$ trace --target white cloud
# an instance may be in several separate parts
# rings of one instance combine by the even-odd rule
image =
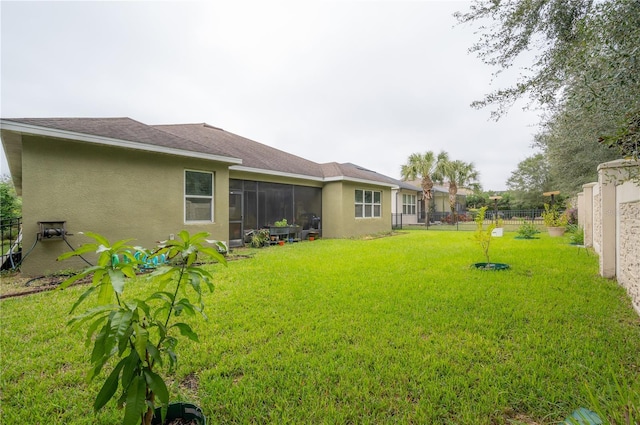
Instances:
[[[447,150],[453,158],[475,162],[486,189],[501,189],[516,164],[529,155],[536,116],[516,108],[498,123],[489,120],[489,110],[472,110],[468,104],[490,91],[491,70],[466,52],[475,39],[472,29],[454,25],[453,11],[468,8],[468,2],[364,1],[251,2],[230,0],[207,2],[102,2],[2,3],[2,117],[89,116],[127,116],[150,124],[192,122],[205,122],[318,162],[353,162],[398,179],[400,166],[412,152]]]

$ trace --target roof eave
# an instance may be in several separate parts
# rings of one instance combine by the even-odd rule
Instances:
[[[278,171],[272,170],[249,167],[238,165],[233,165],[229,167],[229,171],[238,171],[255,174],[260,174],[274,176],[284,177],[288,178],[301,179],[312,181],[323,182],[324,180],[322,177],[292,173]]]
[[[372,180],[351,177],[345,176],[331,176],[333,177],[328,177],[323,180],[326,182],[330,182],[347,181],[357,183],[367,184],[372,185],[388,187],[392,189],[398,188],[398,185],[391,183]]]
[[[20,134],[12,132],[4,131],[4,129],[0,128],[1,131],[2,143],[10,173],[12,182],[18,196],[22,196],[22,138]]]
[[[81,133],[15,122],[8,120],[0,120],[0,129],[17,133],[80,141],[94,144],[118,147],[143,151],[210,160],[230,164],[241,164],[242,160],[238,158],[209,154],[186,150],[148,144]]]
[[[314,176],[283,172],[265,169],[261,169],[241,166],[230,166],[230,171],[240,171],[249,173],[300,179],[321,182],[333,182],[346,181],[365,184],[388,187],[392,189],[397,189],[398,185],[390,183],[372,180],[355,178],[346,176],[342,176],[322,177]]]

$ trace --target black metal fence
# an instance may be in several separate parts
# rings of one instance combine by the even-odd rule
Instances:
[[[392,229],[402,229],[403,227],[403,214],[401,213],[393,213],[392,216]]]
[[[21,254],[21,233],[22,217],[16,218],[4,218],[0,220],[0,241],[1,247],[0,268],[3,270],[12,268],[19,263]]]
[[[455,215],[450,212],[432,212],[428,214],[428,222],[426,213],[424,211],[419,215],[417,224],[410,224],[403,221],[402,214],[394,214],[393,223],[395,229],[410,228],[414,229],[437,230],[475,230],[475,221],[476,211],[467,211],[457,212]],[[496,210],[487,210],[485,217],[486,222],[499,219],[503,225],[511,227],[519,226],[525,223],[530,223],[542,226],[543,222],[542,217],[543,210],[536,209],[536,210]]]

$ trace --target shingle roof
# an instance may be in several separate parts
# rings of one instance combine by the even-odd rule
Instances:
[[[334,162],[323,164],[317,163],[206,124],[148,125],[126,117],[114,118],[18,118],[2,119],[3,127],[8,123],[55,130],[69,133],[56,136],[73,138],[73,134],[96,136],[113,140],[132,142],[134,147],[140,148],[145,145],[166,148],[169,152],[186,151],[197,154],[212,155],[236,164],[241,160],[243,164],[231,166],[257,170],[263,170],[267,173],[284,173],[321,179],[332,178],[343,178],[382,183],[386,185],[405,187],[407,183],[389,177],[350,163],[339,164]]]
[[[435,192],[448,193],[448,186],[447,184],[443,185],[438,184],[434,184],[432,188],[432,192]],[[404,182],[409,184],[418,188],[418,190],[422,191],[421,184],[421,179],[419,178],[412,181]]]
[[[115,139],[171,148],[203,153],[214,154],[218,153],[208,151],[201,146],[191,140],[185,139],[163,132],[145,124],[126,117],[116,118],[19,118],[4,119],[7,121],[54,129]]]
[[[385,183],[405,189],[410,190],[420,191],[421,189],[408,182],[401,181],[376,172],[352,163],[344,163],[340,164],[336,163],[328,163],[322,165],[327,177],[341,176],[361,180],[366,180]]]
[[[322,178],[323,174],[319,164],[294,155],[212,126],[207,124],[193,124],[157,125],[153,127],[180,137],[189,139],[218,152],[222,155],[237,157],[242,159],[242,167]]]

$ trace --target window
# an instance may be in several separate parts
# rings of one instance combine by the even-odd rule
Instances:
[[[416,213],[416,195],[403,194],[402,196],[403,206],[402,208],[403,214],[411,215],[415,215]]]
[[[185,222],[204,221],[213,222],[213,173],[209,172],[185,171]]]
[[[381,192],[379,191],[357,189],[355,192],[355,218],[364,218],[381,217]]]

